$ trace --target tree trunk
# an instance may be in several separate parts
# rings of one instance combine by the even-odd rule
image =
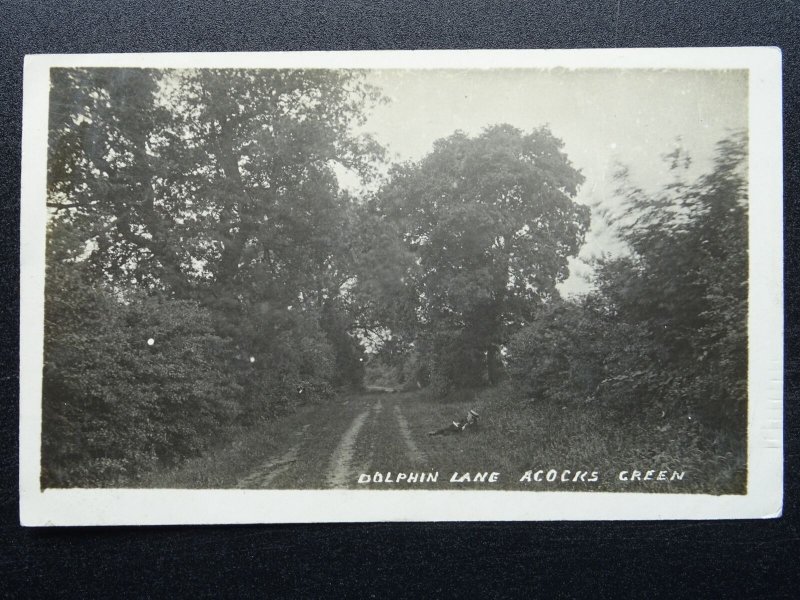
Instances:
[[[489,385],[496,385],[501,379],[503,372],[502,362],[500,358],[499,347],[493,344],[488,349],[486,358],[487,376]]]

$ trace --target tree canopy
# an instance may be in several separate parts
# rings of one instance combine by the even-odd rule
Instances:
[[[257,418],[300,398],[324,397],[333,385],[358,384],[361,348],[348,333],[352,320],[335,301],[352,275],[355,201],[339,188],[335,170],[346,168],[367,179],[382,149],[369,138],[352,133],[378,94],[363,83],[361,73],[338,70],[142,69],[93,68],[51,70],[47,204],[52,214],[48,252],[46,370],[54,415],[46,421],[53,451],[76,430],[93,453],[112,461],[96,463],[83,477],[119,476],[159,449],[168,423],[187,418],[186,439],[193,435],[191,423],[209,419],[220,426],[231,420]],[[120,385],[117,394],[96,394],[102,408],[90,408],[90,393],[81,387],[81,372],[93,369],[68,360],[69,342],[88,351],[87,359],[99,373],[128,373],[133,381],[146,380],[145,364],[137,358],[150,334],[156,339],[148,355],[177,372],[193,363],[215,366],[208,377],[178,378],[168,393],[185,400],[170,405],[137,398],[133,387]],[[119,422],[126,402],[141,409],[139,418],[162,425],[149,430],[153,437],[121,444],[139,448],[113,462],[113,441],[97,433],[96,428],[109,428],[96,414],[106,414],[108,422]],[[135,313],[165,324],[181,309],[195,318],[198,339],[219,340],[195,345],[185,329],[151,326],[147,335],[133,327]],[[102,306],[109,312],[110,337],[98,330],[88,306]],[[89,293],[84,288],[95,287],[86,310],[65,294]],[[107,346],[91,343],[115,339],[115,351],[102,358]],[[66,466],[62,475],[49,471],[50,481],[73,477]],[[64,419],[64,410],[84,415],[83,419]],[[221,402],[236,408],[223,414],[215,408]],[[232,383],[220,399],[221,381]]]
[[[428,339],[442,385],[465,385],[497,380],[499,347],[545,303],[558,296],[556,285],[568,276],[567,258],[578,253],[589,224],[589,208],[573,201],[583,177],[571,164],[563,151],[563,144],[546,127],[526,133],[508,125],[491,126],[475,138],[459,132],[435,143],[433,151],[419,163],[397,167],[374,207],[377,213],[397,223],[406,246],[416,256],[418,268],[412,274],[420,302],[420,327]],[[448,366],[441,365],[446,355],[450,357]]]

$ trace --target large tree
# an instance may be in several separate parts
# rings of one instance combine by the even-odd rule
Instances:
[[[354,202],[339,190],[335,169],[344,167],[367,177],[380,148],[369,139],[351,133],[376,95],[356,72],[329,70],[237,70],[55,69],[52,74],[48,203],[56,218],[83,232],[88,258],[97,278],[119,289],[141,287],[177,298],[191,298],[215,310],[221,333],[242,338],[244,345],[262,346],[296,320],[286,310],[321,310],[326,299],[336,297],[351,275],[351,242],[346,236]]]
[[[511,334],[532,317],[539,305],[557,296],[556,285],[568,276],[567,258],[578,253],[589,224],[589,208],[573,201],[583,177],[563,153],[563,144],[545,127],[526,133],[508,125],[497,125],[472,138],[461,132],[435,142],[433,151],[418,163],[397,168],[383,191],[376,210],[398,223],[408,248],[416,254],[419,272],[415,283],[422,304],[419,312],[424,333],[420,343],[433,355],[433,368],[449,384],[474,384],[486,379],[492,383],[498,378],[499,352]]]
[[[357,228],[355,201],[339,189],[336,170],[350,169],[366,177],[380,150],[371,140],[352,134],[375,95],[355,72],[324,70],[180,70],[96,68],[51,70],[47,204],[51,212],[47,262],[44,391],[44,471],[47,485],[113,484],[130,479],[159,462],[173,463],[199,450],[233,422],[251,423],[303,399],[328,397],[332,385],[358,382],[361,349],[347,333],[349,316],[337,304],[358,260],[350,236]]]

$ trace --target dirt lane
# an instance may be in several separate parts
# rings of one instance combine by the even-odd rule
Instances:
[[[403,414],[399,405],[395,404],[393,408],[399,429],[408,451],[408,454],[412,461],[423,463],[426,459],[425,455],[419,449],[413,438],[408,422]]]
[[[291,445],[280,449],[239,480],[236,487],[250,489],[300,489],[357,488],[359,475],[373,469],[400,468],[423,468],[428,462],[416,439],[420,435],[412,431],[401,406],[409,399],[402,395],[374,392],[350,396],[328,405],[322,405],[307,415],[308,422],[301,425],[295,424],[297,430],[288,435]]]
[[[607,438],[613,431],[598,435],[594,430],[597,420],[566,413],[561,406],[536,405],[536,417],[521,418],[505,404],[492,404],[471,394],[446,402],[433,400],[422,391],[399,392],[378,392],[344,395],[319,404],[307,404],[280,418],[253,427],[214,452],[185,464],[180,471],[167,473],[150,487],[249,489],[350,489],[369,490],[408,489],[499,489],[523,491],[607,491],[682,492],[704,488],[690,478],[656,484],[645,482],[621,483],[615,472],[637,467],[643,459],[638,455],[623,462],[609,462],[608,456],[616,451]],[[570,474],[599,472],[596,481],[529,481],[524,474],[547,469],[569,470]],[[428,432],[464,417],[471,408],[481,414],[480,426],[458,435],[428,436]],[[665,469],[674,467],[653,457],[652,468]],[[436,475],[438,479],[422,481],[421,475]],[[496,480],[486,481],[491,473],[497,473]],[[468,473],[482,478],[464,478]]]
[[[359,474],[372,475],[379,472],[384,480],[388,473],[411,472],[423,472],[431,469],[431,464],[428,456],[422,448],[425,441],[420,431],[409,420],[409,415],[413,415],[418,408],[420,400],[415,393],[399,394],[384,394],[385,410],[370,420],[364,428],[360,443],[357,447],[354,462],[360,467],[349,488],[368,489],[369,485],[356,483]],[[380,489],[399,489],[403,486],[392,482],[383,482]]]
[[[252,473],[240,481],[237,487],[244,489],[259,489],[268,488],[273,480],[280,475],[285,472],[296,462],[299,449],[299,446],[294,446],[281,456],[279,458],[268,461],[262,465]]]
[[[327,487],[337,488],[346,487],[352,480],[351,470],[352,466],[354,449],[357,437],[367,418],[369,411],[364,411],[357,416],[353,421],[350,427],[345,433],[332,455],[329,468],[327,480]],[[373,411],[378,412],[382,409],[380,402],[373,407]]]

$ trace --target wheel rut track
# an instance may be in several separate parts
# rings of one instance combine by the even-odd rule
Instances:
[[[378,415],[382,409],[382,404],[380,400],[372,408],[363,411],[355,417],[349,428],[342,437],[331,458],[327,478],[327,487],[338,488],[345,488],[353,481],[352,466],[356,441],[371,411]]]

